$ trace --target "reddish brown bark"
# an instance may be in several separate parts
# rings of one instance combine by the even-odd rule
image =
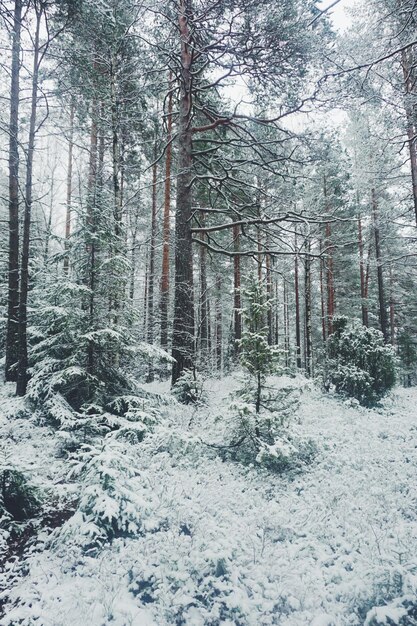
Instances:
[[[160,317],[161,321],[160,334],[161,348],[168,349],[168,323],[170,272],[169,263],[170,237],[171,176],[172,154],[172,110],[173,106],[172,95],[172,77],[170,72],[169,81],[168,110],[167,115],[167,143],[165,163],[164,207],[163,220],[163,242],[162,265],[160,302]]]

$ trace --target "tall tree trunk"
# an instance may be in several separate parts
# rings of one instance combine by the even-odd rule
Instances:
[[[95,235],[97,226],[96,222],[97,186],[97,171],[98,131],[97,121],[98,113],[98,103],[94,98],[91,109],[91,119],[88,180],[87,195],[87,213],[86,217],[87,235],[87,244],[88,266],[86,278],[86,283],[90,290],[88,307],[89,315],[89,327],[94,330],[96,279],[96,248]],[[95,367],[95,355],[94,344],[91,339],[87,345],[87,370],[90,375],[94,375]]]
[[[152,197],[151,220],[151,232],[149,256],[148,289],[148,311],[147,342],[152,345],[154,341],[154,327],[155,323],[154,316],[154,291],[155,269],[156,240],[157,210],[157,173],[156,150],[156,142],[155,144],[154,163],[152,169]],[[151,383],[154,379],[154,374],[152,362],[150,361],[148,365],[148,370],[147,381]]]
[[[284,344],[285,358],[286,368],[288,368],[290,363],[290,347],[289,324],[289,313],[288,290],[287,282],[284,276],[283,281],[283,305],[284,327]]]
[[[327,275],[326,279],[327,289],[327,336],[333,333],[333,320],[335,312],[335,298],[334,275],[333,246],[332,245],[331,236],[332,236],[330,223],[326,222],[326,245],[328,249],[327,254]]]
[[[378,207],[375,188],[372,188],[371,192],[372,210],[375,244],[375,248],[377,267],[378,288],[379,306],[379,314],[381,330],[383,334],[385,343],[388,343],[389,339],[388,323],[385,299],[383,274],[382,265],[382,259],[380,243],[380,237],[379,218]]]
[[[223,347],[222,332],[222,306],[221,297],[222,295],[221,290],[222,284],[221,275],[217,273],[216,280],[216,362],[217,370],[221,371],[222,367],[222,351]]]
[[[75,109],[75,105],[71,101],[70,114],[69,142],[68,153],[67,180],[66,212],[65,231],[65,255],[63,268],[66,275],[69,271],[69,241],[71,233],[71,215],[72,193],[73,156],[74,119]]]
[[[19,314],[19,353],[16,392],[17,396],[24,396],[26,392],[28,379],[28,353],[27,330],[27,307],[29,284],[30,235],[33,186],[33,167],[38,97],[39,63],[40,55],[40,29],[44,6],[35,4],[36,22],[34,41],[32,85],[31,96],[31,109],[29,127],[29,133],[26,166],[25,201],[20,279]]]
[[[200,246],[199,252],[200,258],[200,295],[199,299],[200,307],[200,322],[199,326],[200,330],[200,347],[202,360],[206,365],[207,354],[208,356],[208,326],[207,303],[208,296],[207,279],[207,252],[205,246]],[[201,221],[203,227],[206,220],[203,211],[201,214]],[[202,240],[204,240],[204,232],[202,235]]]
[[[325,235],[327,252],[326,285],[327,289],[327,330],[326,335],[329,336],[333,331],[333,319],[335,312],[335,297],[334,274],[333,245],[332,247],[332,235],[330,222],[326,222],[326,231]],[[329,205],[327,189],[327,180],[325,175],[324,177],[323,185],[324,187],[324,193],[326,212],[329,212]]]
[[[163,220],[163,245],[162,268],[161,282],[160,305],[160,316],[161,320],[160,335],[161,347],[167,351],[168,345],[168,326],[169,304],[169,260],[170,238],[171,175],[172,155],[172,111],[173,107],[172,88],[172,77],[170,72],[169,79],[168,112],[167,119],[167,143],[165,165],[164,209]]]
[[[395,311],[394,288],[394,283],[393,276],[392,265],[390,265],[390,299],[389,303],[390,317],[390,341],[392,346],[396,345],[395,344]]]
[[[321,315],[322,335],[322,339],[325,344],[327,337],[326,314],[325,296],[324,273],[324,261],[322,253],[323,251],[323,245],[320,239],[320,288],[321,310]]]
[[[234,267],[234,287],[233,291],[234,297],[234,353],[237,358],[239,352],[239,342],[242,337],[242,325],[241,302],[241,273],[240,258],[239,254],[236,254],[233,259]],[[240,234],[238,225],[233,225],[233,246],[234,252],[238,253],[240,250]]]
[[[403,50],[401,54],[401,60],[404,78],[405,100],[405,104],[407,127],[407,133],[410,158],[410,165],[412,180],[412,189],[414,210],[416,223],[417,223],[417,168],[416,133],[417,129],[415,123],[412,104],[409,99],[415,88],[415,84],[412,73],[413,61],[410,57],[411,50]]]
[[[367,294],[366,285],[365,267],[364,252],[364,248],[362,232],[362,226],[361,215],[358,218],[358,245],[359,249],[360,271],[360,281],[361,299],[361,303],[362,321],[363,325],[368,326],[369,322],[368,317],[368,309],[366,301]]]
[[[305,346],[306,368],[307,376],[311,377],[313,375],[312,358],[312,316],[311,293],[311,259],[310,255],[311,249],[311,243],[309,238],[307,238],[305,244],[306,249],[305,264],[305,273],[304,277],[305,281],[305,288],[304,292],[305,296]]]
[[[267,253],[266,258],[266,287],[268,302],[267,316],[268,338],[268,344],[271,345],[273,344],[273,287],[272,282],[271,259],[271,255]],[[269,248],[269,240],[267,243],[267,248]]]
[[[296,342],[296,365],[299,370],[302,366],[301,355],[301,336],[300,313],[299,281],[299,263],[297,243],[297,234],[295,234],[295,246],[294,269],[294,279],[295,301],[295,320]]]
[[[194,356],[194,317],[193,294],[193,265],[191,228],[192,210],[192,131],[191,127],[192,105],[192,79],[193,45],[188,21],[192,14],[191,0],[181,0],[179,10],[179,25],[181,44],[181,58],[180,100],[178,128],[178,164],[175,239],[175,276],[173,332],[172,355],[175,360],[172,370],[172,383],[176,382],[184,369],[193,368]]]
[[[14,22],[12,51],[9,135],[9,238],[8,261],[8,300],[5,369],[5,381],[17,381],[17,370],[11,367],[18,362],[19,344],[19,332],[18,328],[19,308],[19,183],[18,178],[19,166],[18,135],[19,101],[20,57],[20,45],[22,10],[22,0],[15,0],[14,11]]]
[[[274,279],[275,285],[275,312],[274,335],[274,344],[277,345],[279,344],[279,330],[280,326],[279,321],[279,286],[278,275],[276,274]],[[275,269],[276,262],[276,258],[273,256],[273,264]]]

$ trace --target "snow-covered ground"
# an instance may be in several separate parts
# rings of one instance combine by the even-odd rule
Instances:
[[[300,378],[291,382],[302,389],[300,408],[294,418],[303,434],[314,440],[318,450],[313,462],[304,468],[277,475],[258,467],[241,465],[226,459],[206,443],[221,441],[230,393],[239,384],[234,377],[207,382],[208,405],[197,409],[173,403],[161,407],[161,417],[152,434],[136,445],[125,444],[126,460],[139,474],[130,478],[141,510],[140,530],[131,538],[119,538],[94,553],[84,552],[74,539],[74,524],[52,532],[41,528],[37,539],[20,558],[12,557],[0,578],[5,603],[1,625],[94,626],[236,625],[329,626],[388,624],[416,624],[417,615],[405,617],[408,601],[417,598],[417,390],[396,390],[380,409],[366,410],[322,394]],[[73,501],[81,487],[67,478],[68,462],[58,457],[54,431],[32,423],[28,417],[13,417],[20,401],[8,398],[6,386],[0,420],[0,450],[9,463],[31,476],[53,502]]]

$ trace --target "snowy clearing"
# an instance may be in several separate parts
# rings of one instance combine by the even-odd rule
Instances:
[[[206,386],[210,404],[197,409],[170,402],[153,432],[136,446],[125,444],[126,456],[138,471],[136,495],[142,512],[141,530],[132,538],[119,538],[95,553],[87,554],[71,538],[71,518],[61,531],[41,530],[21,559],[11,557],[0,579],[5,606],[0,625],[89,626],[117,625],[160,626],[171,624],[198,626],[213,624],[305,626],[338,626],[366,624],[397,624],[407,613],[407,600],[417,597],[417,390],[396,390],[380,410],[366,410],[322,394],[302,379],[292,379],[291,384],[302,388],[301,406],[294,420],[300,430],[315,441],[319,451],[310,465],[277,476],[257,467],[247,467],[223,458],[213,449],[199,442],[221,441],[222,427],[215,417],[227,415],[228,395],[238,384],[234,377],[221,380],[210,380]],[[63,460],[58,458],[54,431],[34,424],[28,417],[13,417],[20,401],[7,396],[6,388],[0,421],[2,446],[9,463],[30,475],[34,484],[47,485],[48,499],[55,502],[74,499],[80,488],[76,481],[69,481]],[[414,624],[411,612],[405,623]]]

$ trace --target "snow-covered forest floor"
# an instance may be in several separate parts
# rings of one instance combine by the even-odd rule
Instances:
[[[292,420],[297,429],[315,442],[317,450],[312,461],[277,475],[255,466],[243,465],[229,459],[227,453],[205,444],[225,442],[230,392],[240,384],[234,376],[205,382],[208,403],[198,408],[180,405],[174,399],[160,400],[158,420],[142,442],[132,444],[113,438],[101,450],[103,468],[107,460],[130,504],[124,513],[132,520],[136,517],[129,507],[139,511],[137,530],[89,552],[79,539],[90,531],[80,509],[73,515],[78,499],[90,496],[94,475],[87,480],[68,476],[70,466],[55,432],[22,412],[22,401],[12,397],[13,387],[3,388],[0,422],[0,450],[5,464],[23,472],[40,491],[42,514],[32,522],[36,530],[7,548],[7,533],[0,534],[0,547],[7,562],[0,576],[3,606],[2,625],[72,626],[231,625],[331,626],[369,624],[416,624],[417,584],[417,389],[396,389],[379,410],[362,409],[329,395],[324,395],[302,378],[283,381],[301,390],[301,402]],[[162,385],[152,385],[146,389],[162,392]],[[102,501],[103,516],[112,503]]]

